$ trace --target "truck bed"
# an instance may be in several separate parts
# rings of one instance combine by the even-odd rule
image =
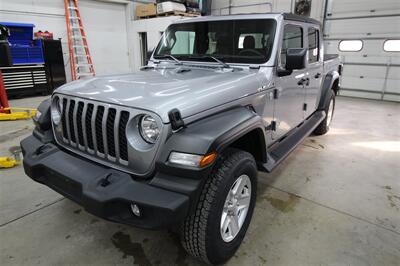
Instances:
[[[339,70],[340,61],[339,56],[338,54],[325,54],[324,56],[324,60],[323,64],[324,74],[325,74],[333,70]]]
[[[339,57],[339,55],[337,54],[325,54],[324,57],[324,61],[328,61]]]

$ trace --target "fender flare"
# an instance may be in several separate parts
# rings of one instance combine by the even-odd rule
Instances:
[[[167,162],[170,152],[175,151],[186,153],[203,155],[215,151],[220,153],[232,143],[253,130],[257,130],[262,137],[260,137],[263,146],[263,158],[266,158],[265,133],[264,126],[262,118],[252,111],[245,107],[235,107],[237,108],[227,110],[202,119],[194,122],[178,132],[171,134],[162,147],[162,150],[158,159],[159,162]]]
[[[340,74],[336,71],[331,71],[326,75],[321,87],[321,95],[320,100],[318,106],[318,110],[325,110],[325,108],[329,103],[329,91],[331,90],[334,83],[334,82],[338,80],[339,82]]]
[[[51,129],[51,119],[50,110],[51,102],[51,98],[48,98],[43,101],[40,104],[37,109],[38,111],[41,115],[38,117],[36,116],[32,118],[35,125],[41,129],[41,130],[46,131]]]

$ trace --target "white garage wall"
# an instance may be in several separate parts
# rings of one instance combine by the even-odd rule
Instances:
[[[81,13],[96,74],[100,75],[114,73],[128,72],[132,70],[131,59],[129,61],[127,25],[129,17],[128,5],[112,2],[81,0],[79,3]],[[0,21],[4,21],[28,23],[36,24],[35,31],[42,30],[47,30],[54,33],[54,38],[61,38],[63,46],[64,60],[66,67],[66,72],[68,80],[70,80],[70,71],[67,40],[66,25],[64,13],[64,5],[62,0],[18,0],[8,1],[0,0]]]

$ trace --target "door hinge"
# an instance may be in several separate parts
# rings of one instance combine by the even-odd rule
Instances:
[[[307,103],[304,103],[303,106],[303,111],[306,111],[307,109]]]
[[[274,99],[278,99],[279,95],[279,91],[276,87],[273,91],[273,97]]]

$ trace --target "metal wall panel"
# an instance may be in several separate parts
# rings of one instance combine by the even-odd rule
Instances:
[[[396,13],[400,7],[400,1],[396,0],[377,0],[373,1],[369,0],[335,0],[333,1],[329,1],[329,11],[326,15],[330,18],[344,18],[360,16],[365,16],[376,15],[378,16],[392,14],[396,14]]]
[[[389,17],[374,17],[352,18],[344,18],[332,20],[327,20],[325,24],[325,31],[326,37],[333,38],[359,38],[372,37],[376,38],[381,37],[383,38],[400,36],[400,16],[391,16]]]

